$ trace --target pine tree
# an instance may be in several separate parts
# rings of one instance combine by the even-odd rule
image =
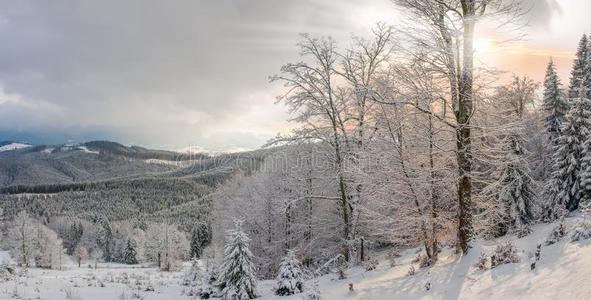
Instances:
[[[548,64],[544,82],[543,109],[546,111],[545,124],[546,129],[550,136],[551,141],[555,144],[559,135],[560,135],[561,129],[564,123],[565,116],[568,112],[569,106],[560,88],[561,84],[556,72],[555,65],[551,59]]]
[[[577,51],[575,60],[573,64],[573,68],[571,72],[571,75],[568,93],[569,101],[579,97],[581,84],[584,78],[584,74],[587,67],[587,59],[589,51],[589,42],[587,36],[583,35],[580,41]]]
[[[560,216],[556,214],[561,210],[565,208],[570,211],[577,209],[584,194],[582,189],[582,185],[585,178],[584,172],[580,171],[586,166],[582,166],[583,158],[587,156],[588,150],[585,144],[591,136],[591,100],[584,95],[584,91],[582,91],[580,97],[573,99],[571,108],[566,118],[566,124],[562,131],[562,135],[558,138],[553,157],[553,172],[548,187],[551,202],[545,213],[547,218],[554,219]]]
[[[279,273],[277,277],[277,287],[274,293],[281,296],[286,296],[295,294],[303,292],[303,276],[301,264],[297,259],[293,250],[289,250],[287,254],[284,258],[280,265]]]
[[[191,232],[190,249],[190,256],[200,258],[202,254],[204,248],[210,243],[211,239],[210,228],[205,224],[201,223],[196,225]]]
[[[524,143],[523,137],[516,133],[508,136],[508,142],[505,147],[507,155],[505,164],[500,176],[498,197],[504,208],[506,217],[502,225],[500,223],[501,234],[507,233],[510,228],[521,228],[529,224],[533,217],[533,205],[535,198],[535,194],[534,190],[535,184],[533,180],[530,176],[530,172],[522,144]]]
[[[128,238],[127,243],[127,244],[124,255],[124,262],[127,264],[138,264],[137,255],[136,244],[134,240]]]
[[[587,136],[583,149],[582,158],[581,187],[583,188],[581,201],[587,208],[591,199],[590,190],[591,192],[591,142],[589,139],[591,136],[591,131]],[[588,51],[586,59],[585,71],[583,77],[583,81],[581,82],[580,95],[579,99],[591,107],[591,55]],[[587,122],[591,122],[590,120],[586,119]]]
[[[252,254],[248,248],[250,240],[242,228],[241,222],[236,222],[234,229],[228,231],[227,239],[227,243],[224,250],[224,257],[218,282],[218,286],[222,291],[222,299],[229,300],[243,300],[258,298],[257,285],[257,280],[255,274],[255,268],[252,259]]]
[[[102,250],[105,261],[112,261],[112,251],[114,240],[112,228],[108,219],[104,218],[100,218],[97,223],[98,227],[97,239],[97,243]]]

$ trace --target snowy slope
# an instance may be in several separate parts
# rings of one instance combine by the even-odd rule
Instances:
[[[507,237],[490,241],[475,241],[468,256],[458,257],[449,248],[443,252],[437,264],[433,268],[421,269],[414,263],[417,273],[411,276],[407,275],[412,260],[418,249],[410,249],[403,252],[394,268],[383,258],[375,271],[366,272],[361,266],[347,271],[347,279],[339,281],[334,273],[318,278],[318,285],[322,299],[329,300],[356,299],[378,300],[407,299],[503,299],[591,299],[591,286],[587,283],[591,277],[591,240],[570,243],[570,233],[574,225],[589,217],[576,216],[565,221],[568,231],[566,236],[556,244],[542,247],[541,258],[535,270],[530,270],[530,259],[538,243],[543,243],[555,224],[542,224],[534,226],[534,232],[525,238]],[[85,300],[108,299],[134,299],[139,296],[145,299],[197,299],[191,295],[191,288],[182,285],[183,272],[161,272],[153,268],[142,268],[113,264],[99,264],[99,269],[90,269],[87,262],[80,268],[70,260],[62,271],[52,270],[30,269],[27,275],[0,282],[0,299],[13,299],[16,293],[18,299],[65,299],[68,292]],[[474,266],[482,250],[490,253],[495,246],[511,239],[519,250],[521,262],[499,266],[493,270],[479,271]],[[275,282],[270,280],[259,282],[259,291],[262,295],[261,300],[285,300],[302,299],[302,294],[286,297],[275,296],[272,290]],[[305,288],[309,290],[314,283],[307,281]],[[355,287],[352,293],[348,288],[350,282]],[[0,257],[7,258],[7,253],[0,251]],[[153,287],[156,291],[150,291],[147,287]],[[384,256],[376,253],[375,258]],[[428,282],[431,289],[425,289]]]
[[[572,299],[591,299],[591,286],[587,283],[591,275],[591,240],[571,243],[569,234],[556,244],[542,247],[541,258],[535,270],[530,270],[530,257],[534,254],[537,243],[543,243],[555,224],[543,224],[534,227],[534,232],[525,238],[519,239],[515,237],[505,238],[492,241],[477,241],[467,256],[459,258],[452,253],[444,253],[436,266],[422,270],[415,264],[417,272],[413,277],[407,275],[411,259],[417,254],[409,250],[400,261],[400,265],[393,268],[389,268],[387,261],[382,261],[377,270],[368,272],[360,268],[349,270],[347,279],[339,281],[334,274],[319,279],[319,288],[323,299],[335,300],[340,299],[366,299],[376,300],[407,299]],[[479,271],[474,266],[482,250],[491,252],[496,245],[509,239],[513,240],[520,251],[521,263],[503,265],[491,270]],[[270,291],[273,282],[262,282],[261,288],[265,294],[261,299],[301,299],[300,295],[289,297],[274,296]],[[567,229],[570,230],[582,217],[566,219]],[[353,283],[354,292],[349,292],[348,283]],[[431,287],[428,292],[425,287],[428,282]]]
[[[13,142],[2,146],[0,146],[0,152],[16,150],[24,148],[31,147],[31,145],[22,143]]]

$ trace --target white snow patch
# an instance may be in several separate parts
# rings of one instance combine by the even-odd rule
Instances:
[[[82,150],[84,152],[94,154],[101,154],[97,151],[93,151],[89,150],[86,146],[80,146],[76,147],[80,150]]]
[[[0,152],[17,150],[29,147],[31,147],[31,145],[22,143],[11,143],[0,147]]]
[[[56,148],[46,148],[42,151],[40,152],[44,153],[50,153]]]

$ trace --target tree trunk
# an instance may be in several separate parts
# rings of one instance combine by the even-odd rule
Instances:
[[[475,0],[463,0],[462,3],[464,21],[463,22],[464,27],[463,36],[463,66],[459,88],[458,110],[456,111],[457,127],[456,133],[457,137],[457,159],[459,175],[458,188],[458,246],[457,250],[467,254],[469,247],[469,242],[473,233],[471,212],[472,204],[472,185],[471,178],[472,160],[470,120],[473,108],[473,41],[475,21]]]
[[[437,193],[435,186],[435,175],[434,154],[433,150],[434,146],[433,118],[432,115],[428,115],[429,123],[429,158],[430,176],[431,216],[431,238],[430,240],[432,255],[430,258],[432,263],[436,262],[438,253],[437,226],[437,204],[438,200]]]

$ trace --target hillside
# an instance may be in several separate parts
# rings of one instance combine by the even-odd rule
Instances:
[[[411,262],[416,255],[417,249],[410,249],[403,252],[395,267],[390,267],[383,254],[377,254],[381,261],[376,270],[367,272],[361,267],[350,269],[345,280],[337,280],[336,274],[331,274],[321,277],[318,282],[321,297],[328,300],[347,299],[389,300],[394,299],[439,299],[443,300],[472,299],[589,299],[589,290],[587,280],[591,274],[591,240],[572,242],[570,237],[576,225],[582,221],[589,220],[589,216],[576,216],[565,220],[567,235],[555,244],[542,246],[541,257],[533,271],[529,268],[538,243],[543,243],[557,223],[535,225],[531,234],[523,238],[508,236],[493,240],[478,240],[472,243],[472,248],[466,257],[458,257],[448,249],[442,253],[440,261],[433,267],[421,270],[417,264]],[[492,253],[495,247],[509,241],[514,242],[520,262],[501,265],[491,270],[478,270],[475,266],[481,252]],[[260,287],[264,295],[261,299],[301,299],[300,295],[285,297],[274,296],[269,291],[274,285],[274,281],[264,281]],[[416,274],[411,276],[407,275],[411,265],[416,269]],[[353,283],[354,291],[350,292],[348,286]],[[307,288],[314,284],[307,282]]]
[[[169,171],[175,169],[173,164],[159,164],[151,163],[148,159],[159,159],[173,161],[188,159],[182,154],[168,151],[150,150],[134,146],[128,147],[112,142],[90,142],[74,146],[62,145],[53,146],[49,145],[43,145],[23,147],[14,147],[9,150],[0,152],[0,187],[19,185],[64,184],[69,183],[100,180]]]
[[[140,222],[147,220],[160,220],[166,217],[175,216],[175,222],[188,230],[191,223],[208,218],[211,207],[209,202],[201,199],[212,192],[220,184],[238,172],[249,174],[258,168],[269,151],[263,150],[245,153],[224,154],[216,156],[210,156],[198,154],[188,154],[159,150],[152,150],[135,146],[128,147],[114,142],[99,141],[86,143],[74,146],[33,146],[16,148],[0,153],[0,205],[6,217],[10,218],[24,209],[38,218],[66,215],[95,220],[99,217],[106,217],[111,220],[129,220]],[[175,209],[178,205],[183,205],[181,209]]]

